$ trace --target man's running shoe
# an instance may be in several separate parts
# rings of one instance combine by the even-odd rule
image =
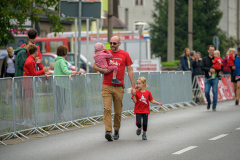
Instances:
[[[237,98],[235,101],[235,105],[238,105],[239,104],[239,100]]]
[[[207,106],[207,110],[209,110],[211,105],[211,103],[208,103]]]
[[[107,131],[105,134],[105,138],[109,141],[113,141],[112,136],[110,131]]]
[[[114,140],[118,140],[119,138],[119,130],[114,130],[113,140],[114,138]]]

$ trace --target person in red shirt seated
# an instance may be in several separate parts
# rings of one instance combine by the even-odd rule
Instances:
[[[146,90],[147,85],[146,78],[144,77],[139,77],[137,80],[137,84],[136,88],[137,90],[135,95],[134,93],[132,97],[134,104],[135,102],[134,113],[135,115],[136,113],[136,124],[138,128],[135,133],[139,136],[141,133],[141,120],[143,117],[143,129],[142,140],[147,140],[146,131],[147,131],[148,121],[148,116],[150,113],[150,107],[149,102],[150,102],[157,105],[162,105],[161,101],[160,103],[154,100],[150,91]]]
[[[24,91],[25,106],[24,107],[24,120],[23,125],[30,127],[33,127],[34,125],[34,121],[32,116],[33,98],[33,90],[32,81],[32,77],[29,77],[30,76],[39,76],[45,74],[51,74],[49,71],[50,67],[43,67],[43,70],[39,71],[36,70],[36,62],[35,58],[37,57],[38,53],[38,47],[35,45],[30,45],[28,49],[30,54],[30,55],[26,60],[24,64],[23,71],[23,77],[22,84]],[[27,75],[28,77],[26,77]]]
[[[212,61],[213,63],[212,68],[214,68],[216,72],[213,73],[209,72],[209,76],[208,79],[213,79],[217,76],[217,72],[219,72],[221,70],[223,62],[222,58],[220,56],[220,52],[217,50],[215,50],[214,53],[214,60]]]
[[[42,62],[41,55],[40,47],[37,45],[36,45],[38,48],[38,52],[36,60],[37,64],[37,70],[43,70],[43,66]],[[37,37],[38,34],[36,30],[34,29],[30,29],[28,32],[28,38],[33,40],[35,44],[35,41],[34,41]],[[27,57],[31,56],[30,55],[29,51],[28,53],[27,51]],[[20,47],[24,47],[25,45],[25,43],[20,46]]]

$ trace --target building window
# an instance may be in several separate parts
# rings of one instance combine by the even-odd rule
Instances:
[[[135,5],[138,6],[139,5],[140,6],[141,5],[142,6],[143,4],[143,0],[135,0]]]

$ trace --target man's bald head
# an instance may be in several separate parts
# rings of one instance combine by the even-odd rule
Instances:
[[[113,36],[110,41],[110,42],[114,41],[115,42],[120,42],[120,38],[117,36]]]
[[[110,40],[110,46],[112,51],[114,52],[118,52],[119,51],[119,47],[121,43],[120,40],[121,39],[117,36],[113,36]]]

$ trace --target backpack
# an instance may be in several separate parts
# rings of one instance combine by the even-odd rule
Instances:
[[[180,60],[177,65],[177,69],[175,70],[180,71],[182,70],[182,65]]]

